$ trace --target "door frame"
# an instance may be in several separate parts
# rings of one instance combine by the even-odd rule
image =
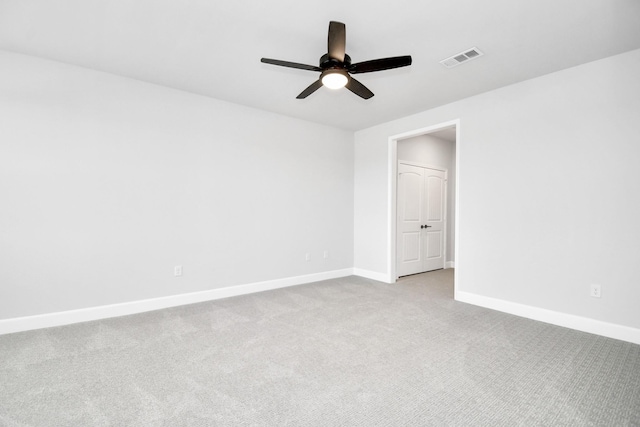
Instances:
[[[397,280],[396,257],[397,213],[397,167],[398,163],[397,152],[397,143],[401,140],[432,133],[450,127],[455,127],[456,131],[455,180],[454,237],[455,246],[454,255],[456,268],[460,268],[459,247],[459,217],[460,205],[459,201],[460,173],[460,119],[453,120],[391,136],[388,139],[388,157],[389,161],[388,168],[388,213],[387,236],[387,270],[389,273],[389,283],[395,283]],[[454,294],[457,289],[458,275],[454,275]]]

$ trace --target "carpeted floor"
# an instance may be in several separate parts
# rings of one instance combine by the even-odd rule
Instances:
[[[453,269],[406,277],[393,285],[351,277],[119,318],[29,332],[0,336],[0,426],[465,426],[640,426],[640,346],[533,321],[453,301]]]

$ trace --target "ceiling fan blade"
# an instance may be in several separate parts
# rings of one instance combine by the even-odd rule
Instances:
[[[314,82],[299,94],[296,98],[299,99],[303,99],[313,93],[317,90],[322,86],[322,84],[321,80],[318,80]]]
[[[328,35],[328,54],[329,58],[336,60],[344,63],[346,46],[346,29],[345,24],[334,21],[330,21]]]
[[[353,74],[370,72],[379,71],[396,68],[408,66],[412,64],[412,60],[411,56],[397,56],[399,57],[394,57],[372,60],[353,64],[349,67],[348,71]]]
[[[369,99],[375,95],[365,86],[354,78],[350,77],[348,82],[345,87],[352,92],[357,95],[365,99]]]
[[[273,65],[282,66],[286,67],[299,69],[313,71],[322,71],[322,68],[315,66],[297,63],[286,61],[279,60],[266,58],[261,58],[261,62]]]

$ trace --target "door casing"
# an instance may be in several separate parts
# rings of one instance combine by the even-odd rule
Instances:
[[[453,120],[391,136],[388,139],[388,197],[387,204],[388,208],[387,223],[387,270],[388,274],[387,279],[387,283],[395,283],[397,279],[396,266],[396,248],[397,212],[397,166],[398,162],[397,153],[397,143],[401,140],[432,133],[447,128],[455,126],[456,130],[455,181],[455,212],[454,210],[455,248],[454,255],[456,268],[458,269],[463,265],[459,256],[460,248],[459,244],[460,238],[460,231],[459,227],[460,217],[459,189],[460,187],[460,147],[461,143],[460,132],[460,119]],[[457,289],[458,279],[458,275],[454,275],[454,294]]]

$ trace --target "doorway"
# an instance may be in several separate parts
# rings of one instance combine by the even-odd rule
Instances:
[[[459,120],[451,121],[389,137],[389,169],[388,264],[391,284],[395,282],[399,276],[418,273],[417,269],[429,270],[443,268],[452,268],[459,265],[458,252],[458,209],[459,143],[460,125]],[[424,220],[426,216],[420,217],[416,210],[420,208],[434,220],[434,210],[430,213],[425,201],[413,200],[413,206],[399,206],[401,195],[407,188],[398,173],[407,173],[407,166],[411,166],[445,172],[443,176],[432,178],[430,185],[441,188],[444,193],[444,200],[442,206],[442,227],[439,233],[430,234],[436,225]],[[420,141],[438,139],[441,147],[453,149],[448,161],[433,151],[433,146],[426,150]],[[411,220],[414,230],[407,230],[406,240],[402,239],[402,222],[407,219],[405,208],[413,209]],[[413,169],[411,177],[406,181],[414,181],[410,186],[416,187],[428,185],[418,169]],[[402,263],[407,261],[413,264],[408,270]],[[407,150],[407,144],[413,147]],[[444,179],[438,184],[440,178]]]

